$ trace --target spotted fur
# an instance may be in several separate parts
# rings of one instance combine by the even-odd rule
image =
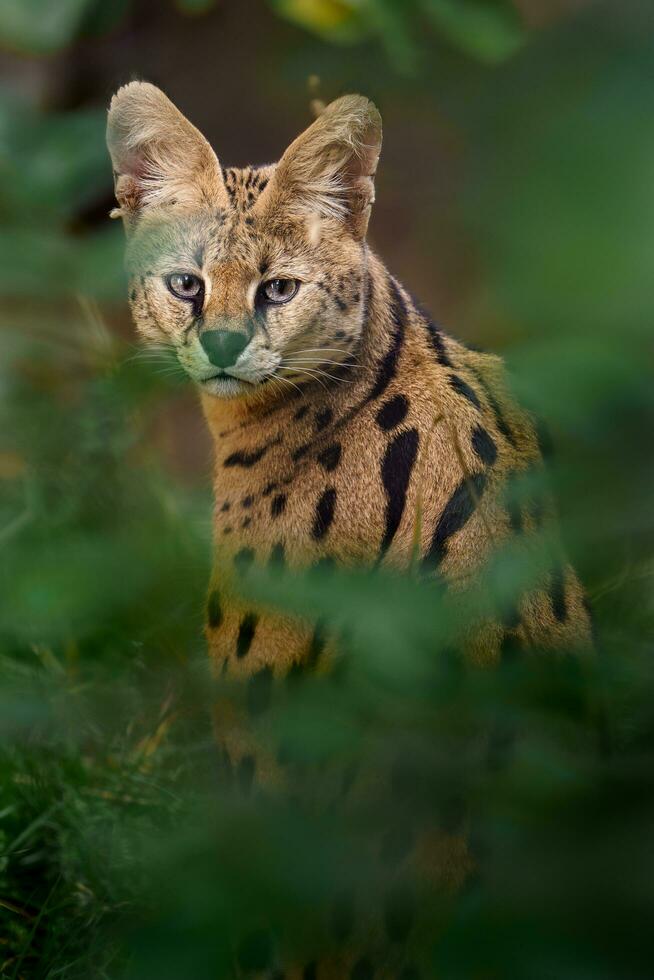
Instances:
[[[111,105],[108,130],[119,207],[128,235],[127,259],[134,319],[145,342],[168,344],[200,388],[203,410],[215,442],[215,567],[208,605],[207,634],[210,653],[220,673],[247,680],[245,716],[238,724],[230,707],[219,715],[218,728],[229,763],[246,791],[258,780],[281,781],[285,764],[278,753],[257,746],[248,721],[267,712],[280,679],[299,670],[329,670],[335,648],[322,624],[305,623],[244,603],[234,585],[234,573],[244,574],[254,564],[299,569],[317,565],[407,567],[417,556],[419,569],[456,594],[501,542],[514,539],[528,549],[535,530],[554,519],[549,502],[516,503],[506,492],[508,481],[543,464],[532,420],[509,398],[500,359],[466,349],[432,322],[366,245],[366,231],[374,194],[373,180],[381,144],[380,114],[367,100],[353,95],[337,101],[272,166],[222,169],[209,145],[159,90],[140,82],[120,89]],[[580,585],[571,567],[557,554],[538,581],[505,616],[467,624],[466,646],[471,660],[492,665],[511,647],[568,647],[589,642],[589,625]],[[441,838],[412,839],[395,827],[376,845],[390,869],[411,853],[417,865],[456,885],[472,865],[464,837],[456,826],[447,837],[446,858]],[[380,912],[380,940],[361,940],[338,965],[308,963],[303,977],[349,976],[354,980],[383,976],[369,948],[402,945],[411,927],[411,916],[391,888]],[[250,342],[227,376],[214,377],[201,343],[204,330],[241,330]],[[279,308],[256,306],[259,284],[273,278],[299,280],[296,298]],[[194,273],[205,283],[201,305],[173,298],[164,281],[175,270]],[[337,924],[345,942],[352,928],[342,913]],[[409,963],[395,975],[415,976]]]

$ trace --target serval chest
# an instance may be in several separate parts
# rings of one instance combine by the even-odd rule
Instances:
[[[383,430],[370,424],[369,413],[350,417],[338,397],[309,398],[231,432],[217,445],[215,530],[218,555],[231,555],[237,560],[244,554],[262,563],[282,556],[294,566],[312,564],[328,557],[350,562],[368,559],[377,541],[384,510],[383,486],[372,478],[371,469],[384,454],[386,439]]]

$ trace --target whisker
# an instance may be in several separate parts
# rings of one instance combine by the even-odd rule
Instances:
[[[341,378],[320,370],[314,367],[308,367],[300,362],[282,362],[282,366],[287,367],[299,367],[301,371],[315,375],[320,375],[339,383],[353,383],[353,379]]]
[[[299,365],[306,364],[311,365],[341,368],[346,368],[351,366],[342,362],[323,359],[295,358],[291,359],[284,359],[283,363]]]
[[[317,382],[327,391],[328,389],[325,384],[317,374],[315,374],[313,369],[307,368],[302,368],[301,374],[310,376],[313,380]]]
[[[337,348],[333,348],[321,347],[319,348],[315,348],[297,349],[289,351],[288,353],[302,353],[329,352],[334,352],[346,354],[350,353],[347,349]]]
[[[341,358],[334,358],[330,356],[332,352],[326,349],[318,349],[314,352],[309,350],[293,350],[285,352],[284,357],[308,356],[321,361],[329,361],[333,363],[346,364],[353,366],[357,366],[359,362],[353,355],[348,352],[337,352],[346,355]]]
[[[289,379],[280,375],[274,374],[270,376],[270,380],[278,382],[284,382],[290,385],[294,388],[299,392],[302,393],[302,390],[299,386]]]
[[[312,368],[304,366],[300,366],[301,372],[309,375],[321,383],[323,387],[327,387],[319,380],[322,376],[336,383],[352,383],[351,379],[345,379],[334,376],[326,372],[321,371],[316,368]],[[288,365],[291,369],[294,365]]]
[[[164,348],[158,349],[153,347],[139,349],[129,356],[123,359],[123,363],[132,363],[136,361],[159,361],[176,359],[173,347],[168,349]]]

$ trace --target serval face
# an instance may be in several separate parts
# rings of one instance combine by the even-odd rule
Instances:
[[[144,83],[133,83],[118,92],[110,110],[108,135],[116,181],[116,193],[128,233],[127,263],[132,313],[144,342],[173,350],[181,366],[206,394],[224,398],[283,393],[308,380],[342,376],[355,362],[365,316],[366,229],[373,198],[373,178],[380,148],[381,130],[378,112],[367,100],[353,95],[334,102],[312,126],[290,146],[276,166],[224,170],[207,142],[160,91]]]

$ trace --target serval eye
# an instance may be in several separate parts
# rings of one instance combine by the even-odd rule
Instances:
[[[299,282],[292,279],[273,279],[264,283],[262,287],[262,297],[266,302],[276,304],[282,304],[287,302],[294,298],[299,288]]]
[[[169,289],[177,298],[193,300],[199,297],[203,291],[203,283],[202,279],[195,275],[187,273],[177,273],[168,277],[166,281]]]

